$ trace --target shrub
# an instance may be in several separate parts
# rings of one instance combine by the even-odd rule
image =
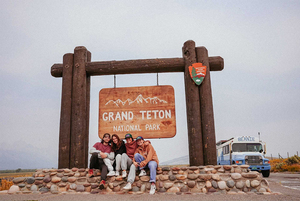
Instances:
[[[282,172],[286,171],[293,172],[300,172],[300,157],[299,157],[296,155],[293,156],[286,159],[275,159],[270,161],[271,169],[272,172]]]
[[[294,165],[287,166],[286,170],[287,168],[287,171],[292,172],[299,172],[300,170],[300,165],[298,164],[292,164]]]
[[[299,159],[297,158],[300,158],[296,155],[293,156],[288,158],[287,159],[287,164],[291,164],[290,165],[294,164],[298,164],[299,163]]]
[[[285,169],[286,164],[284,162],[280,162],[282,163],[279,163],[275,166],[276,168],[279,172],[283,172]]]
[[[283,159],[272,159],[274,160],[270,160],[270,164],[273,165],[279,163],[283,161]]]
[[[9,173],[8,175],[0,177],[0,191],[3,190],[9,190],[9,188],[13,185],[13,181],[12,180],[17,177],[28,177],[32,176],[32,174],[26,173],[21,173],[17,174]]]
[[[9,180],[2,179],[1,182],[0,190],[9,190],[9,189],[13,184],[13,182],[11,181],[7,181]]]

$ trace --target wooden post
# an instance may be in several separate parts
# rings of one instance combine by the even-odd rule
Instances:
[[[202,139],[201,126],[200,109],[199,90],[197,85],[193,81],[190,76],[189,71],[189,66],[196,62],[195,42],[190,40],[185,42],[183,48],[182,48],[185,65],[184,77],[185,81],[186,104],[187,110],[187,119],[188,133],[189,149],[189,153],[190,165],[193,166],[203,165],[203,150]]]
[[[217,165],[216,148],[215,132],[214,121],[213,107],[211,87],[210,72],[208,53],[207,49],[204,47],[197,47],[196,49],[197,61],[207,67],[206,75],[204,79],[199,88],[200,92],[200,102],[202,131],[203,145],[203,153],[204,165]]]
[[[74,67],[73,76],[72,99],[72,115],[71,134],[71,138],[70,161],[70,168],[75,167],[82,168],[86,168],[87,164],[86,163],[88,155],[86,149],[89,149],[86,146],[86,139],[87,135],[88,137],[86,124],[87,124],[87,92],[86,94],[87,88],[87,78],[86,74],[85,65],[87,61],[87,49],[82,46],[75,48],[74,53]]]
[[[85,159],[85,163],[87,166],[88,168],[88,161],[89,155],[88,151],[89,141],[89,124],[90,106],[90,85],[91,79],[90,75],[86,75],[87,82],[86,85],[86,132],[85,143],[85,147],[84,149],[86,158]],[[89,51],[87,51],[87,62],[91,62],[91,52]]]
[[[59,155],[58,168],[69,168],[70,166],[70,146],[71,124],[71,109],[72,103],[71,105],[72,93],[72,81],[73,79],[72,75],[73,71],[73,54],[69,53],[70,54],[65,54],[63,58],[63,66],[62,87],[61,110],[60,124],[59,141]]]

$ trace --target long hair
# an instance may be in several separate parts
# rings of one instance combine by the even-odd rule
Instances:
[[[111,140],[111,145],[112,151],[116,151],[116,150],[120,149],[121,146],[123,142],[124,141],[120,140],[119,136],[117,134],[113,134]],[[113,141],[113,137],[116,137],[118,141],[116,145]]]

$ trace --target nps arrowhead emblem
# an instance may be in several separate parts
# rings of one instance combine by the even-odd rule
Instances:
[[[196,84],[199,85],[202,83],[206,74],[206,71],[207,67],[202,65],[202,63],[195,63],[190,66],[189,67],[189,72],[191,77]]]

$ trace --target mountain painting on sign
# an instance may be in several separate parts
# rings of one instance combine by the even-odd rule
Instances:
[[[136,99],[132,101],[131,99],[128,99],[123,102],[123,101],[119,99],[115,101],[114,100],[110,100],[104,105],[113,104],[114,104],[119,107],[122,106],[126,105],[127,103],[127,105],[138,104],[144,104],[142,103],[151,104],[166,103],[168,102],[164,100],[160,100],[160,99],[156,97],[150,98],[152,97],[148,97],[145,99],[142,95],[141,93]]]
[[[99,94],[99,136],[106,132],[119,134],[123,136],[127,133],[131,133],[135,137],[141,135],[145,138],[166,138],[176,136],[175,101],[173,86],[166,86],[135,87],[119,88],[110,88],[102,89]]]

